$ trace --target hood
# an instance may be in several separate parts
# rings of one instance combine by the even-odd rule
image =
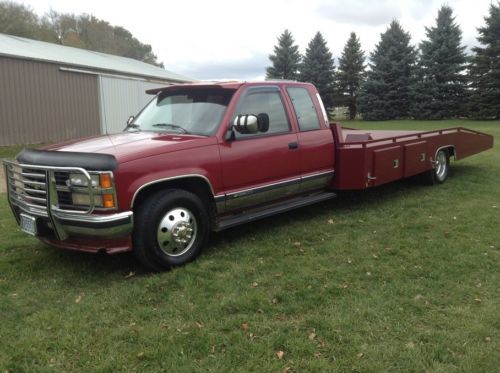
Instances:
[[[159,154],[215,144],[217,140],[213,137],[208,137],[193,135],[150,132],[125,132],[116,134],[99,136],[76,140],[69,141],[48,146],[44,150],[75,152],[107,154],[115,156],[118,162],[122,163],[140,158],[148,157]]]

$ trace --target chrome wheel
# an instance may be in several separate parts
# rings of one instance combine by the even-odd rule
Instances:
[[[197,232],[197,222],[192,212],[185,208],[174,208],[166,213],[161,220],[157,230],[157,241],[160,249],[168,256],[180,256],[190,250],[196,238]]]
[[[448,168],[448,160],[446,155],[444,151],[439,151],[436,158],[435,168],[435,172],[437,179],[441,182],[445,180],[447,176]]]

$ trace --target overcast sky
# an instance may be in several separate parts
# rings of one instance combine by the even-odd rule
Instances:
[[[412,35],[412,44],[417,45],[425,36],[425,26],[433,26],[440,6],[446,3],[453,8],[457,23],[462,27],[464,45],[469,48],[477,44],[477,27],[484,25],[484,18],[488,13],[490,0],[255,0],[248,1],[232,0],[183,0],[179,1],[163,0],[145,0],[132,2],[97,0],[15,0],[29,6],[40,16],[51,9],[59,12],[80,14],[89,13],[114,25],[123,26],[143,43],[150,44],[159,60],[164,62],[166,69],[198,79],[236,79],[253,80],[263,78],[269,62],[268,55],[272,52],[278,36],[287,28],[291,31],[302,53],[316,32],[320,31],[327,41],[336,63],[350,32],[357,32],[365,51],[371,52],[392,19],[398,19],[406,30]]]

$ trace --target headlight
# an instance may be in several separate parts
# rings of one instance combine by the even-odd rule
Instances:
[[[90,197],[88,194],[72,193],[72,201],[74,205],[87,206],[91,205],[90,204]],[[102,201],[102,195],[94,195],[94,206],[98,207],[102,207],[103,206]]]
[[[111,209],[116,207],[115,203],[114,194],[99,194],[94,196],[94,206],[97,207],[111,208]],[[72,193],[72,204],[80,206],[90,206],[90,197],[88,194],[76,193]]]
[[[70,174],[70,175],[69,179],[72,186],[88,186],[88,181],[84,174],[78,173],[74,174]],[[91,177],[91,185],[95,187],[99,185],[99,175],[90,175]]]

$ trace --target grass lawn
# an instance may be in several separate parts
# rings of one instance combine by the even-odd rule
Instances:
[[[335,200],[281,215],[213,235],[209,247],[196,262],[159,275],[144,272],[130,254],[111,257],[58,251],[20,233],[9,210],[4,193],[0,197],[0,371],[132,371],[256,371],[260,372],[303,371],[376,371],[487,372],[498,371],[500,353],[500,122],[472,122],[458,121],[436,122],[395,121],[391,122],[347,122],[347,126],[362,128],[399,129],[427,129],[463,126],[493,134],[497,142],[495,149],[452,164],[450,179],[441,186],[429,187],[405,181],[362,192],[343,193]]]

